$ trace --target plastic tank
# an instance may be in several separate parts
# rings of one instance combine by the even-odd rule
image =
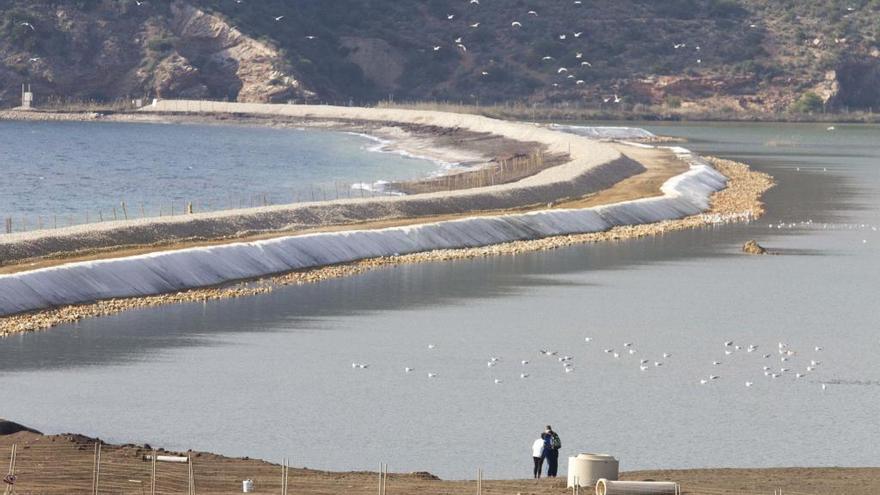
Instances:
[[[603,454],[582,453],[574,457],[569,457],[568,474],[568,488],[576,486],[585,487],[591,487],[595,485],[599,479],[618,480],[619,465],[619,461],[611,455]]]

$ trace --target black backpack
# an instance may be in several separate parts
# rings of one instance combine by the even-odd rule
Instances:
[[[556,432],[551,432],[551,447],[556,450],[560,449],[561,447],[561,442],[560,438]]]

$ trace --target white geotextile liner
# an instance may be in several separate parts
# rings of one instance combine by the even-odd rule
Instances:
[[[633,127],[607,126],[584,126],[557,124],[551,124],[549,128],[577,135],[595,139],[644,139],[656,137],[653,133],[644,129]]]
[[[661,188],[664,196],[584,209],[564,209],[488,217],[476,217],[426,224],[371,230],[333,232],[294,236],[251,242],[159,252],[130,257],[74,263],[42,269],[0,276],[0,316],[56,306],[90,302],[95,300],[160,294],[319,266],[348,262],[362,259],[443,249],[475,247],[558,235],[604,231],[614,226],[652,223],[697,214],[708,208],[710,195],[726,186],[726,178],[716,170],[701,163],[692,156],[682,156],[691,162],[691,170],[667,180]]]

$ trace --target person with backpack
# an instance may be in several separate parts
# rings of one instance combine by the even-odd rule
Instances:
[[[544,433],[540,437],[533,442],[532,449],[534,467],[533,470],[533,479],[540,479],[545,453],[545,446]]]
[[[545,440],[545,446],[544,453],[548,466],[547,477],[557,477],[559,450],[561,447],[561,441],[559,435],[554,431],[550,425],[547,425],[543,436]]]

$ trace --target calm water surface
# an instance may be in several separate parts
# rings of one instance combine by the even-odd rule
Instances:
[[[564,456],[584,451],[613,453],[623,469],[725,466],[876,465],[880,452],[880,298],[880,236],[872,227],[880,226],[880,128],[839,126],[835,133],[810,125],[699,125],[651,127],[656,132],[687,137],[694,150],[745,161],[775,176],[780,184],[767,195],[768,215],[754,223],[508,257],[395,267],[349,278],[283,289],[261,297],[135,311],[0,341],[0,415],[49,432],[75,431],[119,442],[136,442],[274,459],[290,455],[296,465],[329,469],[371,469],[382,460],[398,471],[428,470],[443,477],[464,478],[481,466],[489,477],[528,477],[531,441],[550,422],[562,435]],[[743,242],[753,237],[782,255],[751,258],[738,252]],[[574,371],[566,374],[557,358],[538,355],[541,348],[572,356]],[[777,351],[779,341],[797,353],[783,363]],[[775,379],[764,375],[763,367],[792,370]],[[369,363],[368,369],[352,369],[352,362]],[[501,357],[497,367],[486,366],[490,357]],[[743,349],[723,346],[730,339]],[[810,360],[822,362],[809,373]]]
[[[193,202],[199,211],[258,205],[265,201],[274,204],[362,194],[349,188],[354,183],[427,176],[440,167],[429,161],[385,153],[364,153],[377,144],[361,136],[346,133],[259,126],[56,122],[0,122],[0,168],[4,171],[0,184],[0,216],[15,218],[16,230],[24,226],[51,225],[50,220],[62,224],[113,218],[113,207],[122,216],[121,202],[126,201],[130,216],[166,214],[183,212],[187,202]]]

